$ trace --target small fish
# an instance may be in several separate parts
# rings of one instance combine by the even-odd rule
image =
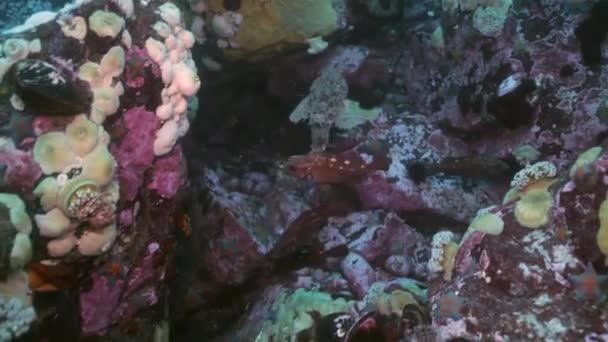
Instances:
[[[412,163],[408,167],[409,176],[414,182],[418,183],[423,181],[428,177],[439,173],[443,173],[449,175],[460,176],[474,178],[480,178],[484,177],[493,179],[496,178],[500,179],[507,176],[511,176],[514,172],[514,168],[508,163],[498,158],[483,156],[467,156],[465,157],[447,157],[436,163],[426,164],[419,162]]]
[[[74,268],[63,264],[51,265],[40,263],[30,263],[27,268],[27,272],[31,289],[36,292],[48,292],[57,291],[63,289],[69,289],[78,285],[78,277]]]
[[[601,286],[599,286],[608,280],[608,276],[604,275],[598,275],[591,263],[588,263],[584,272],[580,274],[570,277],[570,280],[573,284],[575,288],[576,298],[577,300],[582,301],[595,300],[593,301],[601,302],[605,299],[606,295],[602,293]]]
[[[301,178],[311,178],[314,182],[324,184],[341,184],[355,182],[375,170],[387,170],[390,163],[388,158],[379,154],[372,156],[364,155],[352,150],[348,151],[339,153],[318,152],[314,152],[307,155],[295,156],[289,158],[286,166],[288,171],[295,176]]]
[[[464,299],[460,297],[453,292],[450,292],[442,295],[441,296],[438,301],[438,313],[439,317],[444,318],[450,318],[455,320],[459,320],[462,316],[462,309],[464,305]]]

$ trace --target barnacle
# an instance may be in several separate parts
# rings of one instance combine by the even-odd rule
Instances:
[[[84,221],[99,209],[102,205],[100,189],[94,181],[78,176],[68,181],[61,189],[59,193],[59,204],[62,211],[69,217]]]

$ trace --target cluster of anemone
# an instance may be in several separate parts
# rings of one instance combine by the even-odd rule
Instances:
[[[104,122],[107,116],[113,115],[118,109],[120,104],[119,97],[125,92],[121,82],[116,80],[123,73],[125,62],[125,53],[122,47],[116,46],[110,49],[101,59],[99,63],[88,61],[80,66],[78,74],[79,78],[89,83],[93,94],[93,101],[91,108],[90,119],[99,125]]]
[[[515,218],[520,225],[527,228],[536,229],[548,223],[549,219],[549,214],[554,203],[552,195],[549,190],[549,187],[556,182],[557,168],[551,163],[546,161],[542,161],[534,164],[530,164],[515,174],[511,183],[512,188],[506,193],[502,203],[506,203],[514,201],[514,214]]]
[[[255,340],[258,341],[281,341],[288,340],[293,336],[295,336],[314,327],[315,321],[312,316],[312,312],[316,311],[322,316],[326,316],[332,314],[350,312],[355,302],[345,300],[344,298],[334,298],[328,293],[322,292],[315,290],[306,290],[301,288],[292,292],[283,290],[277,294],[273,302],[274,319],[269,319],[262,322],[262,326],[258,335]]]
[[[28,58],[31,54],[35,54],[41,52],[41,43],[40,39],[35,39],[30,41],[20,38],[8,38],[2,45],[0,51],[0,80],[1,82],[4,76],[13,64],[21,60]]]
[[[29,294],[28,278],[23,269],[32,258],[32,244],[30,238],[32,224],[30,218],[27,214],[25,204],[16,194],[0,193],[0,231],[2,235],[0,246],[0,341],[11,341],[27,332],[36,317]]]
[[[511,183],[512,189],[505,196],[504,202],[516,200],[514,210],[514,215],[518,223],[524,227],[533,229],[538,228],[548,223],[550,210],[553,206],[553,198],[549,190],[549,186],[555,182],[555,177],[557,172],[556,168],[551,162],[543,161],[528,165],[517,173],[515,175]]]
[[[190,50],[195,42],[195,38],[191,32],[183,28],[183,24],[181,11],[173,3],[166,3],[158,8],[157,13],[162,20],[157,21],[153,26],[155,37],[150,37],[146,40],[145,45],[147,51],[152,60],[160,66],[162,79],[165,86],[161,93],[161,103],[156,110],[156,114],[162,125],[157,134],[154,144],[154,152],[156,156],[164,155],[170,152],[179,138],[185,135],[189,127],[189,123],[187,115],[188,103],[188,98],[196,94],[200,87],[200,80],[197,74],[197,70],[191,55]]]
[[[546,161],[542,161],[534,164],[530,164],[515,174],[511,182],[511,186],[519,190],[523,190],[529,185],[533,183],[542,179],[551,178],[556,177],[557,170],[555,166],[551,163]]]
[[[27,214],[24,202],[16,195],[5,193],[0,193],[0,230],[2,237],[0,240],[0,279],[4,280],[13,273],[19,271],[30,261],[32,254],[32,246],[30,236],[32,230],[32,226],[30,218]]]
[[[41,236],[52,239],[46,244],[49,255],[53,257],[60,257],[69,253],[76,247],[81,255],[98,255],[108,250],[116,236],[115,210],[119,195],[117,182],[114,178],[115,170],[115,161],[108,148],[109,137],[102,127],[90,120],[84,115],[78,115],[66,126],[65,131],[51,131],[38,136],[33,151],[34,159],[40,166],[45,176],[33,192],[39,199],[44,213],[35,215],[35,220]]]

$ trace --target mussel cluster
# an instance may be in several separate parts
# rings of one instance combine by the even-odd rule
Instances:
[[[340,312],[322,316],[317,312],[308,313],[314,318],[314,323],[311,328],[300,333],[297,337],[298,342],[383,342],[416,341],[438,341],[434,330],[431,326],[431,319],[429,311],[422,305],[412,303],[404,306],[401,315],[383,313],[379,310],[372,310],[360,314],[345,312]]]

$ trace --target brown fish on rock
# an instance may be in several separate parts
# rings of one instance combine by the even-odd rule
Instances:
[[[286,165],[289,172],[299,178],[311,178],[315,183],[328,184],[340,184],[356,182],[375,170],[387,170],[391,161],[386,157],[379,154],[372,156],[361,154],[353,150],[349,150],[341,153],[317,152],[313,152],[307,155],[295,156],[289,158]]]

